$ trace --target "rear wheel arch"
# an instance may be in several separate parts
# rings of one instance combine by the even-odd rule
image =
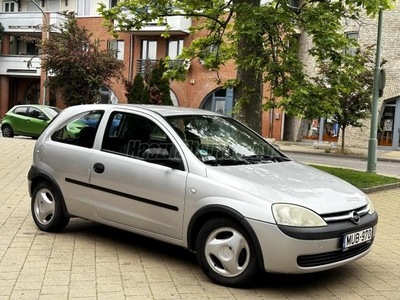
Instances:
[[[14,137],[15,134],[13,129],[11,125],[7,123],[3,123],[1,126],[2,133],[3,137],[10,137],[10,138]]]
[[[252,227],[247,221],[242,214],[232,208],[221,205],[209,205],[198,210],[192,217],[190,221],[188,226],[187,237],[188,249],[191,251],[195,251],[196,243],[197,238],[200,231],[206,222],[212,219],[225,218],[230,219],[240,224],[250,237],[251,241],[254,246],[257,258],[258,266],[260,270],[264,271],[264,262],[261,247],[258,239]]]
[[[63,195],[59,186],[53,178],[47,174],[43,172],[38,172],[38,171],[35,167],[35,171],[33,177],[31,178],[28,177],[29,180],[31,180],[31,184],[29,192],[31,196],[36,187],[42,182],[47,182],[53,186],[53,187],[56,191],[61,199],[62,209],[64,216],[70,218],[72,217],[68,212]],[[31,170],[30,173],[32,172]]]

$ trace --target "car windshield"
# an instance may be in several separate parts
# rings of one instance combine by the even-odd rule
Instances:
[[[61,113],[61,109],[60,109],[56,107],[46,107],[42,109],[50,118],[54,118],[60,111]]]
[[[185,142],[189,148],[202,162],[212,165],[234,165],[264,163],[279,162],[290,160],[262,138],[235,120],[231,118],[220,116],[196,115],[188,116],[172,116],[167,118],[175,130]]]

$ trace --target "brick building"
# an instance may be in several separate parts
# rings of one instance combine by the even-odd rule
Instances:
[[[28,103],[46,103],[63,108],[63,104],[60,94],[54,91],[48,91],[44,86],[46,76],[52,76],[42,71],[40,64],[41,58],[35,45],[25,43],[18,38],[24,35],[47,38],[46,26],[37,26],[43,24],[61,24],[65,21],[59,11],[76,11],[78,24],[84,26],[93,33],[93,37],[101,40],[101,47],[111,47],[118,50],[118,59],[123,60],[125,65],[124,74],[125,79],[132,81],[137,72],[141,72],[145,59],[158,60],[167,56],[173,58],[177,56],[184,46],[189,46],[195,36],[191,35],[188,30],[192,20],[181,17],[168,17],[166,21],[172,27],[168,40],[160,36],[166,27],[155,24],[148,24],[139,31],[119,33],[119,37],[116,41],[101,24],[103,20],[96,11],[99,2],[92,0],[63,1],[57,0],[45,0],[36,5],[33,1],[23,0],[16,1],[2,1],[0,21],[4,28],[3,38],[1,43],[0,62],[0,119],[13,105]],[[231,115],[234,104],[234,97],[233,90],[226,90],[216,83],[216,74],[203,67],[200,61],[192,61],[188,67],[187,79],[183,82],[171,82],[171,95],[175,106],[197,107],[220,112],[224,114]],[[278,110],[263,113],[263,121],[262,132],[263,136],[281,139],[283,114]],[[101,102],[127,103],[125,87],[123,82],[119,81],[103,87]],[[220,69],[219,77],[223,80],[235,78],[236,70],[234,64],[228,63]],[[32,60],[31,65],[26,64],[28,60]],[[110,5],[115,2],[111,1],[105,5]],[[57,34],[55,31],[48,34]]]

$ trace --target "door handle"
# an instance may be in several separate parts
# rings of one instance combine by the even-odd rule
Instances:
[[[100,163],[95,163],[93,167],[93,170],[97,173],[103,173],[105,169],[104,165]]]

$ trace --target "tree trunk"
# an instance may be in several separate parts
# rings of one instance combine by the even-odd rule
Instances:
[[[236,116],[236,118],[257,132],[261,134],[262,123],[263,79],[262,71],[254,67],[250,68],[245,68],[239,63],[250,54],[259,53],[260,56],[262,52],[262,37],[254,39],[254,33],[244,33],[239,37],[238,44],[238,54],[237,77],[240,81],[238,85],[235,89],[235,99],[238,104],[239,111]],[[257,6],[261,5],[259,0],[236,0],[236,4],[247,3]],[[237,20],[243,20],[242,23],[249,22],[249,18],[248,14],[238,12],[237,16]]]
[[[291,116],[285,115],[284,130],[283,140],[288,141],[296,142],[300,142],[302,138],[304,125],[303,123],[308,123],[306,122],[308,121],[299,119],[297,116]]]

